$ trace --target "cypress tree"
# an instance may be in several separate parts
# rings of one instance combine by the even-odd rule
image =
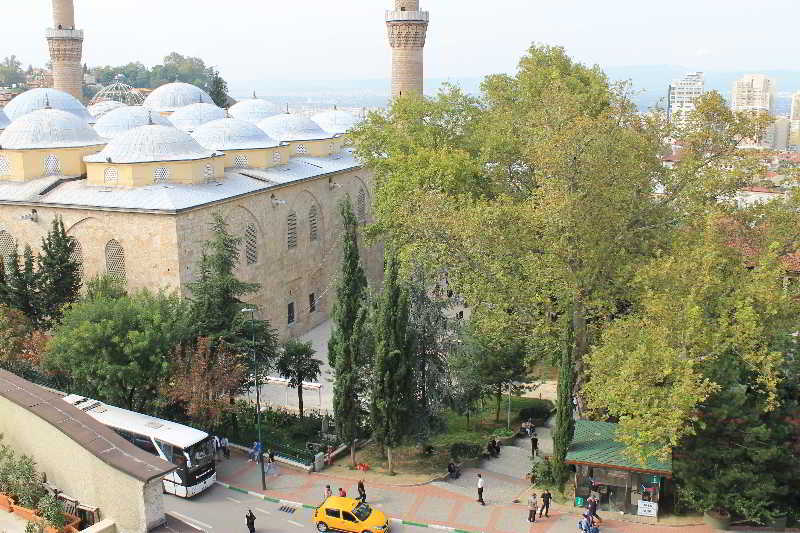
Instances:
[[[361,370],[367,359],[362,349],[367,310],[364,295],[366,284],[366,278],[360,263],[357,236],[357,221],[348,196],[339,205],[343,228],[342,257],[341,271],[336,290],[336,298],[332,311],[333,329],[328,346],[328,354],[329,364],[334,370],[333,406],[337,435],[343,442],[351,443],[351,461],[355,467],[355,440],[357,436],[361,408],[362,376]]]
[[[573,333],[572,312],[566,314],[566,325],[557,386],[557,404],[556,419],[553,437],[554,455],[553,472],[556,483],[562,484],[566,480],[567,472],[565,461],[568,449],[573,439],[575,426],[573,415],[573,388],[574,384],[573,353]]]
[[[39,312],[41,324],[48,328],[60,323],[65,305],[78,300],[81,283],[79,265],[74,255],[77,244],[74,238],[66,234],[61,217],[57,217],[53,220],[51,229],[42,241],[42,253],[38,258],[39,294]]]
[[[18,310],[25,314],[34,325],[38,325],[40,319],[39,312],[39,277],[34,268],[34,258],[32,250],[29,245],[26,245],[23,253],[22,266],[20,266],[20,258],[16,248],[9,257],[6,284],[8,295],[8,302],[9,306]]]

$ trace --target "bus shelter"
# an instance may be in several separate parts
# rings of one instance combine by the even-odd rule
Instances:
[[[615,439],[617,424],[613,423],[582,420],[576,420],[575,431],[565,462],[575,466],[575,506],[583,506],[588,497],[593,496],[599,500],[598,510],[613,513],[620,513],[657,518],[659,511],[659,505],[664,496],[664,481],[672,477],[672,465],[670,460],[664,462],[650,459],[647,464],[643,465],[623,454],[625,445]]]

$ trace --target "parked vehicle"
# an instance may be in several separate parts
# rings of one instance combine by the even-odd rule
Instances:
[[[383,512],[373,509],[367,504],[351,498],[334,496],[328,496],[315,512],[312,518],[319,532],[323,532],[335,530],[350,533],[387,533],[391,530],[388,518]]]

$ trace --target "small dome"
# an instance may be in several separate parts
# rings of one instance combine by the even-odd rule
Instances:
[[[350,113],[340,110],[335,109],[318,113],[310,117],[325,131],[332,134],[341,134],[345,133],[362,121],[358,117]]]
[[[57,109],[69,112],[89,123],[94,123],[94,119],[80,102],[70,94],[50,88],[35,88],[22,93],[13,98],[4,108],[5,113],[12,122],[24,115],[36,110],[48,108]]]
[[[126,107],[126,104],[117,101],[111,100],[107,100],[90,105],[87,107],[87,111],[96,119],[113,110],[122,107]]]
[[[0,109],[0,130],[2,130],[6,128],[10,123],[9,119],[4,112],[3,109]]]
[[[229,113],[231,117],[246,121],[255,124],[266,118],[280,114],[280,109],[274,104],[265,100],[257,98],[253,98],[240,101],[229,108]]]
[[[284,113],[264,119],[258,123],[258,127],[260,128],[273,138],[282,142],[308,140],[328,139],[334,136],[322,130],[319,125],[307,117],[301,115],[288,113]]]
[[[246,121],[233,118],[223,118],[205,124],[196,129],[192,135],[197,142],[208,150],[232,150],[257,149],[276,147],[280,144],[256,126]]]
[[[197,103],[213,103],[212,99],[205,91],[191,84],[180,82],[175,82],[163,85],[151,92],[144,101],[144,106],[159,112],[170,112],[182,107]]]
[[[0,135],[0,146],[4,149],[34,149],[84,147],[106,144],[87,123],[71,113],[55,109],[43,109],[31,112],[12,122]]]
[[[114,163],[143,163],[150,162],[195,160],[209,158],[216,154],[212,151],[208,151],[201,146],[188,134],[172,126],[156,125],[145,125],[130,130],[113,139],[101,152],[84,157],[85,162],[105,162],[110,159]]]
[[[179,109],[169,116],[169,121],[176,127],[182,130],[190,133],[205,123],[224,118],[225,116],[225,111],[213,104],[201,103],[195,103]]]
[[[152,123],[159,125],[170,126],[172,125],[167,118],[155,112],[140,106],[124,106],[108,112],[99,118],[94,128],[100,136],[107,139],[112,139],[134,128]]]

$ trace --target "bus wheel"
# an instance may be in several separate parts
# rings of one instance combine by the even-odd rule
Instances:
[[[318,531],[323,532],[329,531],[328,530],[328,525],[323,522],[319,522],[318,524],[317,522],[317,527]]]

